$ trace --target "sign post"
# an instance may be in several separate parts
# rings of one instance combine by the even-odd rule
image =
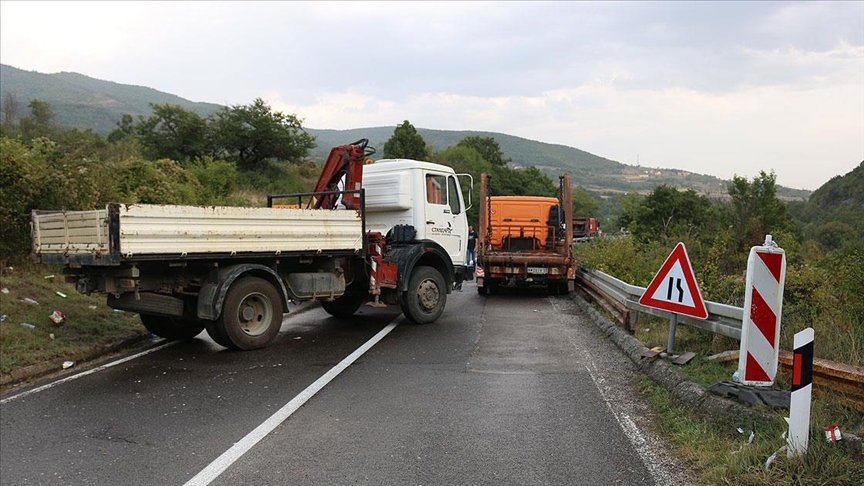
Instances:
[[[666,311],[672,313],[670,319],[670,329],[667,349],[667,353],[672,354],[674,346],[674,336],[677,325],[677,315],[681,314],[699,319],[705,319],[709,316],[697,284],[687,252],[683,242],[679,242],[668,257],[648,286],[639,301],[640,305]]]

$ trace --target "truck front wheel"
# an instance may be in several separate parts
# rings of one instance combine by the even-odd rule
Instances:
[[[346,318],[352,316],[360,307],[366,299],[367,294],[349,289],[343,295],[332,301],[322,301],[321,304],[323,309],[332,316],[339,318]]]
[[[145,314],[141,314],[140,317],[143,325],[149,332],[156,335],[169,340],[188,340],[194,338],[206,327],[204,322],[192,319],[184,319],[172,317],[160,316]]]
[[[426,266],[419,266],[414,268],[407,290],[402,294],[401,307],[403,312],[409,320],[417,324],[425,324],[435,321],[443,312],[446,301],[446,292],[445,281],[439,271],[432,267]]]
[[[224,344],[233,349],[242,350],[249,350],[265,347],[274,340],[280,329],[283,316],[283,309],[279,295],[273,285],[263,279],[255,277],[246,277],[236,281],[227,292],[222,313],[214,324],[217,336],[224,339]]]

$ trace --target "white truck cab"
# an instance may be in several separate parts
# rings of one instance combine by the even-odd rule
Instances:
[[[459,178],[471,176],[454,173],[452,168],[434,163],[403,159],[383,159],[363,166],[363,181],[367,218],[366,223],[367,231],[376,231],[386,235],[395,225],[412,225],[416,231],[416,240],[433,240],[446,250],[454,265],[464,264],[466,255],[467,227],[466,212],[468,208],[460,188]]]

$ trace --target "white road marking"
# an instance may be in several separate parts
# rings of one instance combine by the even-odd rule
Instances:
[[[367,351],[375,345],[395,328],[402,317],[401,315],[383,329],[309,386],[261,424],[226,451],[193,478],[186,482],[184,486],[207,486],[229,467],[283,422],[325,386]]]
[[[605,385],[601,386],[605,380],[600,376],[596,369],[592,370],[588,365],[585,366],[603,400],[616,419],[625,435],[629,440],[645,465],[657,485],[667,484],[664,478],[662,469],[648,453],[648,448],[643,447],[648,443],[638,427],[624,410],[619,410],[614,406],[612,401],[607,395],[604,390]]]
[[[180,341],[171,341],[150,349],[97,367],[44,385],[18,394],[4,399],[0,400],[0,405],[4,404],[23,397],[49,389],[60,384],[74,380],[123,363],[154,352],[175,344]]]

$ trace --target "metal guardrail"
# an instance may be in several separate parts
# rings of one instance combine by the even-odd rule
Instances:
[[[646,288],[632,285],[597,270],[579,269],[576,276],[576,284],[614,317],[631,335],[635,329],[638,313],[643,313],[663,318],[670,318],[671,313],[641,305],[639,301]],[[864,411],[864,369],[844,364],[816,358],[813,365],[814,383],[817,387],[822,386],[846,396],[840,400]],[[707,320],[700,320],[681,315],[677,316],[677,322],[735,339],[740,341],[743,316],[743,308],[709,301],[704,301],[709,314]],[[791,371],[791,359],[787,351],[781,351],[779,365]]]
[[[618,307],[623,307],[630,310],[665,318],[670,317],[671,313],[656,309],[643,306],[638,302],[646,288],[628,284],[616,278],[599,271],[580,269],[577,273],[577,283],[583,283],[596,292],[602,299],[614,301]],[[710,317],[705,320],[701,320],[679,315],[678,322],[694,327],[739,340],[741,339],[741,324],[743,317],[743,308],[709,301],[704,301]],[[632,332],[635,316],[631,314],[628,318],[628,322],[622,322],[627,330]]]

